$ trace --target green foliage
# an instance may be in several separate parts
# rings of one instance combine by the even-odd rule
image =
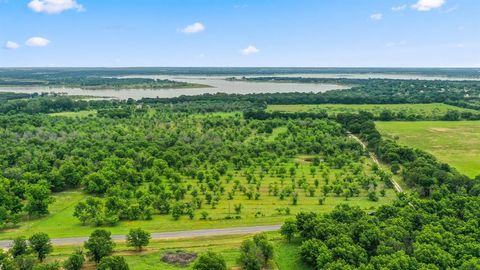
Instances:
[[[240,250],[241,254],[240,252],[239,264],[241,265],[242,269],[249,270],[261,270],[262,268],[264,259],[261,250],[256,245],[253,240],[245,240],[242,244]]]
[[[134,247],[139,250],[142,250],[142,248],[148,245],[151,238],[151,234],[139,228],[136,229],[131,229],[129,233],[127,235],[127,245],[133,247]]]
[[[92,260],[98,263],[103,258],[112,254],[115,244],[111,238],[111,234],[109,231],[98,229],[91,233],[89,238],[84,244],[85,249],[87,249],[87,256]]]
[[[26,196],[27,202],[25,208],[29,215],[45,215],[49,213],[48,208],[49,205],[55,201],[50,195],[50,190],[46,181],[42,181],[37,184],[27,186],[26,191]]]
[[[296,221],[293,219],[289,219],[285,221],[281,227],[280,232],[288,241],[291,241],[294,237],[297,232],[297,230]]]
[[[26,238],[22,236],[18,237],[13,240],[13,244],[9,251],[12,256],[12,257],[16,258],[15,257],[23,255],[28,253],[28,244]]]
[[[48,235],[44,233],[36,233],[29,238],[29,244],[32,251],[36,253],[38,258],[41,262],[45,259],[47,255],[53,251],[53,248],[50,239]]]
[[[193,266],[193,270],[227,270],[227,266],[224,258],[219,254],[209,251],[201,254],[195,262]]]
[[[75,254],[70,255],[67,260],[65,260],[63,264],[63,268],[67,270],[78,270],[82,269],[83,265],[84,265],[85,259],[83,252],[84,251],[78,250],[74,253]]]
[[[46,263],[38,264],[33,267],[33,270],[59,270],[60,268],[60,264],[57,262],[53,262],[55,263]]]
[[[99,270],[129,270],[129,267],[124,257],[118,256],[110,256],[108,257],[103,257],[100,261],[96,268]]]

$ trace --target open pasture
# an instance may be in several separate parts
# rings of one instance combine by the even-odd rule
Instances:
[[[471,177],[480,175],[480,121],[458,121],[454,122],[442,121],[421,121],[419,122],[376,122],[377,129],[384,135],[397,138],[400,143],[427,151],[435,156],[441,161],[449,164],[461,172]]]

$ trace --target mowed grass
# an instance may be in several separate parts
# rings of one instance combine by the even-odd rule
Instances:
[[[286,197],[284,201],[268,193],[268,187],[270,183],[279,182],[278,178],[267,175],[263,181],[260,190],[261,196],[259,200],[252,199],[248,200],[241,192],[237,192],[233,200],[227,200],[226,195],[220,202],[216,209],[212,209],[210,205],[204,204],[203,209],[197,210],[195,218],[191,220],[184,216],[176,221],[169,215],[155,215],[152,220],[123,221],[113,227],[102,227],[116,234],[126,234],[132,228],[142,228],[151,232],[156,232],[235,227],[274,224],[280,224],[287,218],[292,217],[297,213],[303,211],[312,211],[322,213],[329,212],[338,204],[345,203],[358,206],[366,211],[391,202],[396,196],[394,190],[388,189],[385,197],[379,197],[378,203],[368,200],[366,191],[362,189],[360,196],[349,198],[347,202],[343,196],[336,197],[332,192],[327,196],[324,205],[319,205],[319,198],[323,196],[321,189],[325,182],[319,172],[314,178],[310,173],[310,163],[299,157],[296,162],[300,163],[297,173],[297,180],[302,174],[312,186],[315,178],[320,181],[320,186],[316,189],[314,197],[309,197],[303,189],[297,189],[299,196],[298,205],[292,205],[292,198]],[[86,236],[99,227],[82,225],[73,215],[75,206],[78,202],[85,199],[87,195],[79,191],[72,191],[55,194],[56,202],[50,206],[50,214],[44,217],[32,220],[23,220],[18,227],[4,230],[0,232],[0,239],[11,239],[20,235],[29,236],[37,232],[45,232],[53,238],[80,236]],[[224,219],[228,216],[235,216],[234,204],[243,204],[241,219]],[[200,220],[200,212],[204,210],[208,212],[211,219],[207,220]],[[340,172],[332,169],[328,177],[331,182]],[[278,213],[277,208],[287,208],[291,209],[290,215],[283,213]],[[234,179],[240,179],[242,183],[246,182],[245,177],[239,174],[235,174]],[[232,189],[233,181],[225,185],[227,191]],[[366,158],[366,165],[367,169],[372,161]],[[285,179],[285,185],[290,185],[290,179]]]
[[[204,252],[211,251],[221,254],[226,261],[228,269],[238,269],[238,259],[240,255],[239,249],[241,244],[244,240],[252,238],[251,234],[235,235],[204,237],[200,237],[185,239],[176,239],[154,240],[142,251],[135,251],[131,247],[127,247],[125,243],[117,243],[115,249],[114,255],[123,255],[132,270],[150,270],[163,269],[167,270],[186,269],[192,269],[193,263],[184,267],[171,265],[161,261],[161,257],[167,252],[180,250],[197,253],[199,255]],[[309,270],[310,268],[302,264],[298,255],[299,247],[299,243],[289,243],[284,240],[278,232],[271,232],[267,234],[274,247],[274,259],[272,260],[270,269],[288,270],[292,269],[301,270]],[[47,258],[47,262],[63,261],[79,247],[77,246],[55,246],[52,254]],[[95,269],[95,265],[88,261],[84,269]]]
[[[398,141],[403,144],[424,150],[434,155],[441,161],[449,164],[454,167],[463,174],[473,177],[480,175],[480,121],[456,121],[452,122],[442,121],[422,121],[418,122],[376,122],[376,126],[382,134],[393,137],[398,137]]]
[[[268,105],[267,111],[299,112],[313,112],[326,111],[331,115],[335,115],[339,113],[354,113],[360,111],[368,111],[378,116],[383,110],[389,110],[397,113],[402,112],[408,115],[418,115],[430,117],[438,117],[442,116],[447,112],[451,110],[462,112],[470,112],[478,114],[478,111],[448,105],[439,103],[434,103],[432,104],[354,104],[307,104],[285,105]]]
[[[49,115],[54,116],[73,117],[81,117],[79,118],[85,117],[96,116],[97,112],[96,110],[83,110],[85,111],[70,112],[66,112],[52,113]]]

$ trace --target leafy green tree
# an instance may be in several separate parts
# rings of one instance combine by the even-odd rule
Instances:
[[[243,242],[240,248],[240,252],[239,263],[244,270],[261,270],[263,265],[263,261],[264,261],[262,252],[261,251],[256,245],[253,240],[248,239]]]
[[[87,256],[92,260],[98,263],[103,258],[112,254],[115,244],[111,238],[111,233],[108,231],[100,229],[93,231],[89,238],[84,244],[84,246],[87,250]]]
[[[219,254],[209,251],[201,254],[194,264],[193,267],[194,270],[227,270],[227,266],[224,258]]]
[[[97,266],[97,270],[129,270],[129,267],[124,257],[118,256],[110,256],[108,257],[104,257],[102,258]]]
[[[255,244],[260,250],[262,254],[263,262],[263,266],[266,267],[271,259],[273,259],[274,251],[273,245],[269,242],[266,234],[262,233],[258,234],[253,237],[253,240]]]
[[[37,254],[37,258],[42,262],[46,257],[47,255],[53,251],[53,249],[49,236],[45,233],[36,233],[29,238],[29,244],[31,249]]]
[[[48,208],[49,205],[54,202],[54,198],[50,196],[51,192],[49,188],[48,189],[48,185],[45,181],[41,181],[37,184],[29,185],[26,190],[26,197],[27,201],[25,206],[25,210],[27,211],[29,215],[45,215],[49,213]]]
[[[23,255],[28,253],[28,245],[25,237],[21,236],[19,237],[18,237],[13,240],[13,244],[9,251],[14,258],[18,256]]]
[[[304,262],[309,265],[321,269],[326,264],[332,261],[332,255],[330,251],[326,245],[320,240],[314,239],[310,239],[303,242],[300,248],[300,255]]]
[[[294,237],[298,230],[297,229],[296,221],[293,219],[287,219],[281,227],[280,232],[287,240],[287,241],[291,241]]]
[[[138,250],[142,250],[142,248],[148,245],[151,238],[151,234],[139,228],[135,229],[131,229],[129,233],[127,235],[127,245],[131,247],[134,247]]]
[[[14,261],[9,255],[9,254],[3,251],[3,249],[0,249],[0,269],[5,270],[16,270],[17,268]]]

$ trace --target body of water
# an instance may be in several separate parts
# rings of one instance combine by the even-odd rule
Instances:
[[[162,89],[112,89],[90,90],[75,88],[28,87],[6,87],[0,88],[0,92],[11,92],[34,93],[48,92],[63,93],[69,95],[76,95],[125,99],[131,98],[138,99],[145,97],[156,98],[154,97],[167,98],[177,97],[183,95],[199,95],[207,93],[213,94],[219,92],[231,94],[267,93],[288,92],[315,92],[315,93],[341,89],[348,89],[350,86],[334,84],[317,84],[295,83],[263,82],[229,81],[225,79],[233,76],[202,76],[180,75],[137,75],[125,77],[164,79],[207,85],[212,87],[200,88]],[[247,75],[247,77],[294,77],[317,78],[340,78],[363,79],[375,78],[386,79],[419,80],[449,80],[453,81],[466,80],[479,80],[471,78],[450,77],[419,75],[397,74],[377,74],[373,73],[369,74],[329,74],[325,73],[311,74],[295,74],[291,74],[251,75]],[[235,77],[240,78],[237,74]]]
[[[36,93],[47,92],[64,93],[70,95],[77,95],[99,97],[111,97],[121,99],[129,99],[127,98],[140,99],[144,97],[156,98],[154,97],[166,98],[177,97],[183,95],[199,95],[207,93],[213,94],[219,92],[231,94],[267,93],[286,92],[322,92],[339,89],[347,89],[350,87],[334,84],[312,84],[290,83],[260,82],[227,81],[225,77],[178,76],[134,76],[137,77],[143,77],[175,80],[184,82],[202,84],[212,86],[204,88],[158,89],[112,89],[90,90],[75,88],[30,87],[6,87],[0,88],[0,92],[7,92]]]

